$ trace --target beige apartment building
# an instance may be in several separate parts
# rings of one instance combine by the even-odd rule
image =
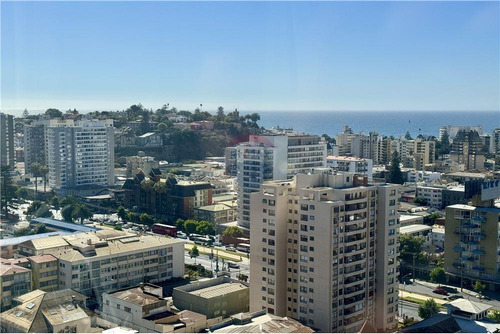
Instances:
[[[251,239],[250,312],[265,309],[268,313],[293,318],[317,330],[325,332],[358,332],[366,321],[382,331],[394,330],[397,324],[398,278],[399,267],[396,259],[398,255],[399,220],[397,210],[399,206],[398,186],[390,184],[369,185],[366,178],[361,179],[349,173],[338,174],[329,170],[317,170],[312,174],[299,174],[293,180],[265,182],[259,191],[251,195],[252,208],[250,229]]]
[[[434,163],[435,159],[435,141],[428,141],[418,138],[414,140],[414,149],[413,153],[414,159],[414,165],[413,167],[417,170],[424,170],[425,165]]]

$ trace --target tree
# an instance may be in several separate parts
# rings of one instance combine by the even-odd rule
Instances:
[[[47,231],[46,225],[42,223],[37,223],[32,230],[32,233],[30,234],[39,234],[46,233]]]
[[[247,282],[248,280],[248,276],[240,273],[240,274],[237,275],[237,279],[241,281]]]
[[[41,175],[42,170],[42,166],[40,163],[36,162],[35,162],[31,164],[30,169],[32,174],[35,179],[35,200],[38,196],[37,195],[38,179]]]
[[[155,182],[149,179],[144,179],[141,183],[141,188],[145,190],[145,191],[149,191],[153,190]]]
[[[240,227],[236,226],[231,226],[225,229],[222,235],[236,238],[237,237],[242,237],[243,235],[243,231]]]
[[[154,220],[152,216],[151,216],[146,213],[144,213],[140,215],[140,222],[145,225],[150,226],[154,224]]]
[[[412,140],[413,139],[409,131],[407,131],[405,135],[405,139],[410,140]]]
[[[0,198],[1,206],[4,210],[5,215],[8,216],[8,207],[9,205],[15,197],[16,188],[14,185],[11,174],[11,168],[8,166],[1,166],[1,176],[0,174],[1,179]]]
[[[19,187],[15,192],[16,197],[23,199],[29,199],[29,190],[27,188]]]
[[[224,113],[224,108],[221,106],[219,106],[217,112],[217,120],[219,121],[223,121],[225,116]]]
[[[28,110],[26,109],[24,109],[23,114],[23,118],[28,118],[29,114]]]
[[[80,219],[80,222],[83,226],[83,223],[84,219],[88,219],[92,217],[93,215],[92,211],[85,205],[83,204],[77,204],[74,209],[72,213],[73,220],[74,219]]]
[[[440,150],[439,154],[441,155],[450,153],[450,145],[449,136],[447,132],[448,131],[445,131],[442,136],[440,142]]]
[[[41,218],[49,218],[53,217],[53,215],[51,211],[49,206],[45,204],[43,204],[35,211],[34,216],[34,217]]]
[[[482,295],[482,292],[486,289],[486,285],[483,283],[479,281],[475,281],[473,288],[473,290],[481,295]]]
[[[42,165],[39,170],[39,173],[42,178],[43,178],[44,188],[44,194],[46,191],[47,177],[48,171],[49,173],[49,168],[47,166],[43,165]]]
[[[190,257],[195,259],[195,265],[196,263],[196,258],[200,255],[197,245],[193,245],[193,246],[189,251],[188,253]]]
[[[58,209],[60,204],[59,205],[59,200],[57,196],[53,196],[50,201],[50,204],[55,208],[53,209]]]
[[[162,122],[158,124],[157,129],[158,131],[162,133],[166,133],[168,129],[168,126],[163,122]]]
[[[422,304],[418,307],[418,314],[420,318],[426,319],[431,317],[434,315],[439,313],[439,307],[435,301],[434,299],[430,298],[427,300]]]
[[[430,225],[434,225],[434,224],[436,220],[437,219],[442,217],[441,213],[437,212],[433,212],[432,214],[427,217],[427,219]]]
[[[117,209],[117,215],[122,221],[126,221],[127,217],[127,213],[124,207],[123,206],[119,206]]]
[[[50,108],[46,110],[45,113],[47,115],[51,118],[60,118],[64,115],[63,114],[60,110],[54,108]]]
[[[196,231],[198,234],[207,235],[214,235],[215,233],[215,231],[214,224],[210,222],[206,221],[200,221],[196,227]]]
[[[68,197],[64,197],[59,201],[59,205],[62,207],[64,207],[70,205],[74,205],[79,204],[79,200],[77,198],[70,196]]]
[[[418,237],[408,234],[403,234],[399,236],[400,244],[400,256],[402,260],[406,263],[413,263],[413,256],[416,256],[416,259],[421,259],[422,255],[422,250],[425,240],[423,236],[418,236]]]
[[[498,323],[500,323],[500,310],[494,310],[487,316],[491,319]]]
[[[122,230],[122,225],[121,224],[117,224],[114,228],[114,230],[122,231],[123,229]]]
[[[182,231],[184,231],[184,225],[185,221],[183,219],[179,218],[176,221],[176,226],[177,230]]]
[[[431,282],[436,283],[438,283],[438,286],[446,282],[446,275],[445,271],[442,267],[439,267],[435,268],[431,271],[430,276]]]
[[[186,220],[184,223],[184,229],[187,234],[191,234],[196,232],[196,228],[198,224],[199,223],[195,220]]]
[[[415,197],[413,200],[414,203],[422,205],[426,205],[427,203],[428,202],[424,199],[426,198],[420,197]]]
[[[138,222],[140,218],[138,214],[134,212],[128,212],[127,215],[127,220],[133,222]]]
[[[389,172],[389,177],[388,182],[390,183],[399,184],[403,184],[404,182],[404,177],[402,172],[400,168],[400,161],[399,154],[395,150],[393,154],[393,155]]]
[[[28,207],[26,213],[26,214],[31,215],[32,215],[41,207],[42,203],[42,202],[38,200],[34,200]]]
[[[72,205],[65,205],[61,210],[61,214],[64,220],[68,222],[73,222],[73,216],[72,214],[74,210],[74,206]]]

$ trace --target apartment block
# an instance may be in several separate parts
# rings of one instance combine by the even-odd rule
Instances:
[[[500,284],[500,262],[498,256],[500,253],[500,247],[498,241],[500,218],[500,208],[491,206],[485,207],[471,205],[457,204],[446,207],[445,252],[444,262],[446,271],[458,278],[463,277],[467,283],[473,284],[475,280],[479,280],[488,283],[490,289],[498,288]]]
[[[326,167],[326,144],[319,136],[288,132],[264,135],[250,135],[248,142],[242,143],[235,147],[226,150],[226,157],[233,159],[236,154],[238,194],[238,224],[248,229],[250,221],[250,193],[258,191],[261,183],[268,180],[274,180],[292,178],[295,174],[312,172],[316,168]],[[234,166],[234,160],[230,160],[230,166]]]
[[[40,124],[39,125],[25,126],[24,129],[24,151],[25,173],[31,173],[31,165],[34,163],[38,163],[44,165],[46,164],[45,145],[45,127]]]
[[[59,270],[58,259],[49,254],[44,255],[10,259],[10,264],[14,264],[31,270],[31,277],[32,279],[31,290],[35,290],[39,289],[48,292],[58,290],[59,276]]]
[[[471,126],[461,126],[447,125],[445,126],[441,126],[439,130],[439,135],[438,139],[441,140],[442,137],[445,132],[449,135],[449,139],[451,142],[457,135],[459,131],[476,131],[480,136],[482,133],[482,127],[481,125]]]
[[[425,165],[432,164],[435,160],[435,141],[429,141],[418,138],[413,141],[414,142],[413,157],[413,168],[420,171],[425,169]]]
[[[353,157],[341,156],[327,156],[327,166],[341,172],[346,172],[365,175],[367,176],[369,181],[373,180],[372,179],[373,171],[373,160]]]
[[[2,113],[0,113],[0,164],[3,166],[7,165],[13,168],[15,162],[14,155],[15,157],[14,149],[15,151],[14,142],[14,116]]]
[[[315,329],[326,332],[358,332],[366,321],[380,330],[387,331],[397,327],[398,276],[399,270],[397,259],[398,251],[399,222],[397,210],[399,205],[398,186],[390,184],[370,185],[365,178],[361,179],[349,173],[342,174],[323,169],[308,175],[300,174],[288,181],[272,181],[262,184],[259,191],[251,195],[251,219],[250,230],[251,238],[250,311],[257,311],[263,309],[272,314],[293,318]]]
[[[126,157],[126,163],[127,169],[126,174],[127,178],[134,177],[141,169],[145,175],[149,175],[150,172],[154,169],[159,169],[159,162],[154,160],[154,157],[149,156],[145,156],[145,154],[143,151],[139,151],[137,156],[132,156]]]
[[[351,156],[356,157],[370,159],[376,163],[378,163],[378,143],[379,137],[378,133],[374,132],[370,132],[368,136],[362,133],[359,134],[351,140]]]
[[[483,143],[479,133],[476,131],[470,131],[460,130],[453,141],[450,154],[450,159],[455,162],[465,165],[465,170],[483,169],[485,160],[484,153],[488,153],[483,151]]]
[[[48,151],[49,185],[53,188],[64,191],[63,190],[80,187],[86,187],[105,186],[114,184],[114,129],[111,123],[107,122],[91,120],[84,120],[79,122],[74,126],[55,127],[50,125],[48,128]]]
[[[12,300],[16,297],[31,291],[31,270],[11,263],[9,260],[1,259],[0,272],[0,293],[1,291],[0,310],[3,311],[9,309],[12,305]]]

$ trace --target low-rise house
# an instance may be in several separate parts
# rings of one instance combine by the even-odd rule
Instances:
[[[214,127],[214,123],[213,121],[209,121],[203,120],[205,121],[198,121],[190,123],[190,129],[193,130],[212,130]]]
[[[200,280],[173,289],[173,301],[175,306],[180,309],[193,311],[207,316],[207,318],[213,318],[221,316],[224,318],[242,312],[248,312],[249,308],[249,290],[248,285],[243,282],[223,276],[217,278]]]
[[[9,310],[4,312],[0,315],[1,319],[0,324],[2,332],[31,333],[87,333],[91,332],[91,318],[85,306],[86,301],[86,297],[70,289],[58,290],[60,291],[46,292],[37,290],[21,296],[17,300],[19,305]]]
[[[203,220],[215,223],[217,225],[223,224],[229,222],[235,221],[237,218],[237,204],[235,200],[231,201],[225,201],[215,204],[207,206],[200,207],[193,210],[193,217],[198,220]]]
[[[163,137],[161,133],[155,132],[148,132],[136,138],[136,143],[138,146],[147,147],[159,147],[163,145]]]
[[[445,239],[445,229],[440,227],[433,227],[432,230],[432,239],[433,245],[436,251],[440,252],[444,251]]]
[[[373,175],[373,160],[369,159],[353,157],[345,156],[327,156],[327,166],[335,169],[339,171],[348,172],[358,174],[366,175],[371,182]]]
[[[486,317],[489,310],[494,307],[490,305],[461,298],[445,304],[447,310],[447,314],[452,315],[455,317],[470,320],[480,320]]]
[[[419,224],[415,225],[411,225],[403,226],[400,229],[400,235],[407,234],[411,235],[415,237],[423,236],[425,240],[424,243],[423,247],[426,249],[431,249],[433,244],[432,235],[432,227],[427,225]]]
[[[423,224],[423,217],[419,216],[409,215],[405,215],[401,214],[399,218],[401,227],[418,224]]]

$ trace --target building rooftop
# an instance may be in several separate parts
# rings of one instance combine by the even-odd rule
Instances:
[[[17,299],[22,301],[22,304],[8,310],[1,314],[2,322],[8,323],[10,327],[14,327],[20,332],[27,332],[45,333],[50,332],[48,328],[90,317],[82,307],[87,297],[84,296],[70,289],[58,290],[60,291],[47,292],[36,290],[36,293],[32,292],[25,295]]]
[[[363,162],[369,160],[369,159],[360,158],[356,157],[342,156],[335,156],[331,155],[333,156],[327,156],[327,160],[333,160],[351,162]]]
[[[57,258],[50,254],[44,254],[46,255],[31,256],[28,258],[32,261],[36,263],[44,263],[48,262],[57,261]]]
[[[49,228],[54,228],[60,230],[72,232],[84,232],[95,231],[100,230],[100,228],[84,225],[66,222],[66,221],[59,220],[47,218],[35,218],[30,221],[30,224],[43,223]]]
[[[400,234],[410,234],[427,231],[431,231],[432,229],[432,227],[427,225],[418,224],[414,224],[412,225],[404,226],[400,227]]]
[[[189,291],[189,293],[198,296],[202,298],[212,298],[231,293],[243,290],[248,289],[248,287],[241,283],[230,282],[224,283],[216,285],[195,290]]]
[[[483,312],[492,308],[493,306],[486,304],[465,299],[461,298],[462,299],[457,299],[451,302],[446,303],[444,306],[445,306],[449,309],[455,310],[468,313],[475,314],[479,314]]]
[[[401,330],[404,333],[453,333],[460,332],[461,328],[453,316],[441,313],[439,313],[427,319],[420,321]]]
[[[211,332],[216,333],[313,333],[314,331],[310,328],[293,319],[285,317],[280,317],[268,314],[258,312],[255,317],[251,313],[238,314],[232,317],[233,322],[226,325],[218,326],[211,328]],[[244,318],[247,321],[242,324]]]
[[[2,262],[0,266],[0,276],[4,276],[11,275],[18,273],[20,273],[29,272],[30,270],[26,268],[13,264],[8,261],[9,260],[5,261],[2,260]]]
[[[200,207],[195,210],[198,210],[214,212],[218,212],[222,211],[231,210],[232,208],[232,207],[225,205],[221,202],[220,202],[217,204],[205,206]]]
[[[37,239],[45,238],[53,236],[58,236],[71,234],[71,232],[55,231],[53,232],[43,233],[39,234],[24,236],[5,239],[1,239],[0,242],[0,246],[2,247],[6,246],[17,245],[27,241],[29,241]]]
[[[111,296],[118,299],[141,306],[144,306],[152,304],[157,303],[163,299],[157,295],[151,292],[155,289],[161,289],[161,287],[145,283],[143,287],[139,286],[131,288],[124,289],[108,294]]]
[[[463,204],[455,204],[447,207],[448,208],[459,209],[473,211],[496,212],[500,212],[500,208],[496,207],[479,207]]]

